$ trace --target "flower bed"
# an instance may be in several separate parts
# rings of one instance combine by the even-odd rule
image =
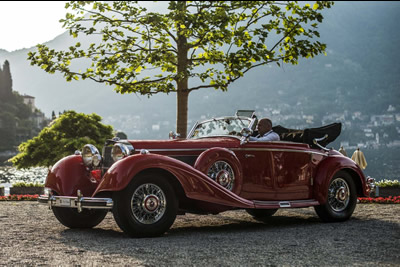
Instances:
[[[29,194],[25,195],[17,195],[13,194],[15,195],[1,196],[0,197],[0,201],[23,201],[21,200],[28,201],[35,201],[37,200],[39,196],[38,194],[30,195]]]
[[[387,198],[391,196],[400,196],[400,184],[399,180],[391,180],[385,179],[375,183],[378,188],[376,193],[373,193],[369,196],[372,197],[380,197]]]
[[[390,196],[388,197],[379,197],[373,198],[369,197],[363,198],[358,198],[359,202],[360,203],[371,204],[400,204],[400,196]]]

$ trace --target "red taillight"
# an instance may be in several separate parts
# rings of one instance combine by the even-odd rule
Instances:
[[[101,170],[92,170],[91,173],[91,175],[98,183],[101,179]]]

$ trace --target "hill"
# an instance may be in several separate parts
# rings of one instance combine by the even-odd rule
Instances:
[[[386,138],[388,143],[394,140],[400,140],[398,121],[396,115],[400,113],[400,65],[397,59],[400,42],[400,32],[397,28],[397,18],[400,13],[400,2],[336,2],[332,8],[324,12],[324,20],[319,29],[321,42],[327,43],[327,56],[322,55],[310,60],[301,60],[298,66],[285,65],[280,68],[274,65],[252,70],[232,85],[226,93],[213,90],[202,90],[194,92],[189,96],[189,127],[200,118],[233,114],[236,109],[256,109],[259,116],[270,116],[275,123],[282,124],[287,127],[313,127],[334,121],[340,116],[343,122],[349,120],[351,128],[347,123],[340,138],[333,144],[336,148],[343,140],[355,145],[366,143],[364,130],[372,121],[372,116],[386,114],[389,109],[395,122],[385,128],[370,129],[370,141],[376,138],[377,132],[382,140]],[[27,53],[36,49],[31,48],[12,52],[0,50],[0,62],[7,60],[11,63],[14,86],[14,90],[36,97],[37,106],[49,117],[52,111],[74,110],[87,113],[95,112],[102,116],[106,122],[127,133],[130,138],[166,138],[169,131],[175,129],[176,105],[175,95],[156,95],[150,98],[137,95],[118,95],[110,87],[90,81],[66,82],[60,74],[50,75],[39,68],[30,66],[27,60]],[[45,44],[56,49],[65,49],[77,41],[65,33]],[[80,37],[80,43],[91,41]]]
[[[322,56],[309,60],[302,60],[298,66],[273,66],[256,69],[231,86],[227,94],[210,90],[199,91],[190,96],[190,117],[194,119],[204,114],[204,104],[212,108],[212,113],[221,114],[231,113],[234,108],[287,104],[291,106],[300,106],[302,112],[313,114],[318,113],[335,112],[339,110],[359,111],[373,113],[385,110],[390,104],[399,109],[400,90],[395,90],[399,84],[400,65],[396,60],[398,46],[400,42],[400,34],[396,28],[396,18],[400,11],[400,2],[338,2],[330,9],[325,12],[325,19],[319,30],[321,34],[321,41],[327,44],[328,50],[327,56]],[[96,112],[103,116],[122,114],[146,114],[152,111],[155,106],[163,110],[173,110],[169,115],[175,118],[175,96],[157,96],[150,99],[146,97],[131,95],[118,95],[109,87],[89,81],[67,83],[60,74],[50,75],[38,68],[30,66],[27,60],[27,53],[36,48],[29,48],[10,53],[0,50],[0,62],[7,59],[11,64],[14,83],[14,90],[35,96],[39,107],[48,115],[54,110],[59,111],[70,109],[86,112]],[[76,41],[65,33],[46,44],[56,49],[64,49]],[[226,102],[235,103],[233,108],[226,105],[218,105],[222,110],[216,109],[216,103]]]

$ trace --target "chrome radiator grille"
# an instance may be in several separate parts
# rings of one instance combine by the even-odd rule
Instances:
[[[112,146],[104,146],[103,149],[102,153],[103,157],[103,168],[107,169],[113,164],[113,160],[111,154]]]

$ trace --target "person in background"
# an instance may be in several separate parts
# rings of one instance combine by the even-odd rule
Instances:
[[[345,156],[348,157],[347,153],[343,146],[341,146],[339,150],[340,153]]]
[[[367,167],[367,163],[364,155],[362,151],[358,148],[357,148],[353,154],[351,158],[352,160],[356,162],[356,163],[361,169],[365,169]]]
[[[272,124],[271,120],[267,118],[263,118],[262,120],[261,118],[257,125],[257,129],[259,134],[255,137],[250,137],[249,140],[252,141],[279,141],[280,139],[279,135],[272,130]]]

